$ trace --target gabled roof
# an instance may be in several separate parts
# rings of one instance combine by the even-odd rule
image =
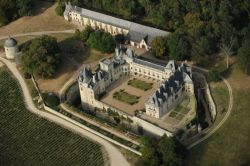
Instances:
[[[132,41],[140,42],[143,39],[147,38],[146,42],[150,45],[154,37],[161,36],[165,36],[169,34],[169,32],[165,31],[155,28],[136,23],[122,19],[111,16],[101,13],[86,9],[75,6],[71,6],[66,5],[65,11],[64,14],[67,15],[70,10],[74,11],[81,15],[81,16],[95,20],[101,22],[111,25],[115,26],[129,30],[129,36]]]

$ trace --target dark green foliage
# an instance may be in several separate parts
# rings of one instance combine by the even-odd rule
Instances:
[[[125,36],[122,34],[119,34],[115,35],[115,42],[118,44],[124,44],[125,42]]]
[[[183,35],[176,34],[172,34],[169,38],[168,40],[168,44],[169,54],[170,59],[179,60],[185,60],[190,58],[190,47],[189,42],[185,39]]]
[[[167,137],[165,134],[164,136],[159,139],[161,140],[155,140],[151,138],[147,137],[142,137],[141,142],[142,146],[140,150],[141,150],[142,156],[141,160],[138,161],[137,165],[144,166],[157,166],[161,165],[168,166],[179,166],[183,165],[183,160],[185,152],[186,151],[184,147],[172,137]]]
[[[60,100],[58,96],[53,93],[44,93],[43,92],[42,97],[46,105],[52,108],[53,108],[59,105],[60,104]]]
[[[221,80],[219,72],[215,69],[213,69],[209,71],[207,75],[207,80],[210,82],[216,82]]]
[[[165,37],[156,37],[152,40],[151,44],[152,52],[156,57],[159,57],[166,56],[167,50],[167,38]]]
[[[33,5],[34,0],[1,0],[0,3],[0,26],[5,24],[20,17],[24,16],[31,15],[31,12]]]
[[[250,35],[247,35],[243,43],[238,52],[238,62],[240,67],[244,73],[249,75],[250,73]]]
[[[107,33],[103,31],[97,30],[99,31],[96,31],[90,34],[90,35],[87,41],[88,46],[89,46],[98,50],[99,51],[103,52],[104,53],[110,53],[114,51],[115,47],[115,42],[111,34]]]
[[[219,47],[221,43],[228,45],[232,36],[235,38],[235,43],[232,51],[237,52],[241,45],[246,32],[250,30],[248,28],[250,20],[250,5],[249,0],[194,0],[155,0],[157,1],[149,0],[119,0],[115,1],[111,0],[93,0],[89,1],[85,0],[73,0],[72,3],[79,6],[103,11],[121,17],[130,19],[137,22],[150,24],[153,26],[162,28],[172,32],[171,36],[168,43],[167,49],[169,52],[169,58],[179,60],[189,59],[191,58],[198,62],[210,55],[217,53],[220,50]],[[153,50],[156,56],[161,56],[163,51],[158,49]]]
[[[87,26],[87,28],[86,26],[82,32],[81,31],[77,29],[75,32],[74,37],[78,40],[83,41],[81,42],[86,42],[88,39],[91,33],[94,32],[94,31],[91,26]]]
[[[58,16],[62,16],[64,12],[65,8],[65,4],[61,2],[59,2],[57,8],[56,6],[55,11]]]
[[[60,62],[60,57],[58,44],[56,38],[49,36],[44,35],[40,38],[34,39],[24,48],[22,58],[21,57],[22,64],[21,64],[24,70],[24,71],[39,77],[46,78],[51,78],[53,77]]]

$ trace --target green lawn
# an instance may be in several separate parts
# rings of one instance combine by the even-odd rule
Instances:
[[[118,91],[120,92],[116,92],[113,94],[113,98],[114,98],[123,102],[127,103],[131,105],[138,103],[139,101],[138,102],[139,97],[128,93],[123,90]]]
[[[212,86],[211,86],[210,90],[211,88],[211,93],[216,105],[218,113],[221,113],[227,110],[228,105],[228,101],[229,95],[226,85],[222,86],[222,85],[217,83]]]
[[[133,79],[128,81],[128,85],[130,85],[136,88],[146,91],[152,89],[152,87],[153,83],[149,83],[142,80],[140,80],[135,78]]]
[[[244,166],[250,165],[250,153],[249,149],[250,145],[250,119],[249,121],[250,113],[249,108],[250,94],[250,90],[246,91],[239,91],[235,92],[235,103],[238,103],[234,107],[233,112],[229,118],[222,127],[222,128],[217,131],[213,136],[203,143],[191,149],[188,160],[190,166],[240,166],[240,165]]]
[[[231,115],[224,124],[217,132],[204,142],[196,146],[190,150],[186,161],[186,165],[193,166],[246,166],[250,165],[250,149],[249,151],[250,143],[250,104],[250,89],[249,87],[250,77],[242,74],[242,73],[234,69],[234,70],[228,79],[233,89],[234,103],[233,109]],[[229,102],[225,98],[228,94],[223,87],[215,88],[216,95],[212,94],[216,102],[218,102],[217,99],[222,104],[221,108],[226,106]]]
[[[1,96],[0,101],[0,125],[1,123],[0,132],[0,165],[104,165],[104,160],[101,148],[101,146],[87,139],[83,138],[44,119],[40,118],[26,110],[23,100],[21,91],[16,81],[6,69],[0,68],[0,92]]]

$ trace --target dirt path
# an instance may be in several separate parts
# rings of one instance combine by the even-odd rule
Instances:
[[[35,114],[59,125],[80,135],[84,137],[87,137],[97,142],[103,146],[107,152],[109,157],[110,165],[113,166],[121,165],[122,166],[126,166],[130,165],[125,158],[118,149],[108,142],[101,138],[67,121],[49,113],[42,111],[38,110],[35,106],[31,97],[27,86],[23,78],[19,72],[16,67],[16,64],[7,60],[0,55],[0,61],[1,61],[6,65],[16,78],[18,81],[23,92],[25,103],[26,106],[29,111]]]
[[[68,30],[52,31],[46,31],[34,32],[24,33],[11,35],[11,37],[18,38],[16,37],[31,36],[38,36],[52,34],[68,33],[72,34],[76,31],[74,29],[70,29]],[[1,40],[7,39],[9,36],[1,36],[0,39]]]

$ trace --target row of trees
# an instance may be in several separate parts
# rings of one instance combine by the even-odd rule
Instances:
[[[186,152],[186,150],[183,145],[182,145],[176,140],[172,137],[168,137],[165,135],[160,138],[160,140],[156,140],[152,138],[146,137],[142,137],[141,142],[142,147],[141,148],[142,157],[141,158],[136,165],[141,166],[158,166],[162,165],[167,166],[182,166],[183,164],[184,156]]]
[[[114,51],[116,44],[115,45],[115,40],[111,34],[100,30],[94,30],[89,26],[88,26],[82,31],[76,30],[75,34],[74,35],[75,38],[87,44],[88,46],[104,53],[110,53]]]
[[[35,0],[1,0],[0,3],[0,26],[4,25],[9,22],[23,16],[31,15],[31,11],[33,6],[33,1]]]

